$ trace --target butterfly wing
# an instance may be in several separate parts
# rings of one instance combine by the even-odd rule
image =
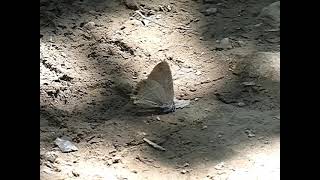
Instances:
[[[147,80],[152,80],[157,82],[160,84],[164,91],[164,96],[161,97],[161,100],[162,104],[173,104],[174,94],[173,83],[172,79],[172,75],[169,64],[165,61],[162,61],[162,62],[156,65],[148,77]]]
[[[137,84],[137,95],[133,97],[134,102],[133,103],[141,107],[146,108],[154,108],[166,113],[171,112],[175,110],[174,100],[174,92],[173,87],[172,76],[170,68],[167,62],[163,61],[154,67],[154,68],[146,80],[143,80]]]
[[[134,104],[138,105],[145,108],[158,108],[162,106],[163,104],[163,100],[166,96],[165,91],[157,81],[149,80],[148,79],[140,82],[139,83],[137,86],[137,95],[133,97],[134,101]]]

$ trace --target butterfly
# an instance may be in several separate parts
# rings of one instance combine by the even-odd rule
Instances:
[[[154,67],[150,74],[148,75],[147,79],[141,81],[137,84],[136,93],[132,98],[133,99],[133,103],[139,107],[153,110],[157,110],[163,113],[175,112],[174,93],[172,75],[169,64],[165,61],[162,61]]]

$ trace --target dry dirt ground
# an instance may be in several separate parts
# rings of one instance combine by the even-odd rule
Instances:
[[[140,14],[121,0],[40,0],[40,94],[41,98],[40,121],[40,158],[41,180],[80,179],[86,180],[111,179],[152,179],[215,179],[249,180],[258,179],[275,180],[280,178],[280,19],[278,5],[264,10],[275,0],[175,0],[137,0]],[[147,76],[155,65],[165,58],[170,65],[173,75],[175,98],[192,100],[190,105],[173,113],[161,115],[153,114],[137,114],[131,109],[129,96],[136,84]],[[79,150],[63,154],[53,141],[58,137],[69,138]],[[160,151],[143,142],[144,137],[165,148],[167,151]]]

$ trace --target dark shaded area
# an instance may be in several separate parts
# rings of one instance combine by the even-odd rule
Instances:
[[[200,35],[201,36],[208,41],[213,41],[208,44],[214,46],[216,40],[220,40],[224,38],[229,38],[234,47],[238,47],[242,46],[238,41],[242,41],[245,43],[251,41],[257,50],[270,51],[279,51],[280,49],[279,45],[280,41],[280,31],[268,31],[275,28],[266,23],[260,23],[263,22],[259,16],[260,13],[263,8],[272,3],[276,1],[273,0],[261,1],[254,1],[250,0],[245,2],[236,0],[229,1],[217,1],[213,3],[207,3],[199,2],[199,7],[200,11],[205,12],[206,9],[213,8],[217,8],[217,12],[210,15],[206,15],[200,22],[204,23],[199,27]]]

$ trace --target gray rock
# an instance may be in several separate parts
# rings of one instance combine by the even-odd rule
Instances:
[[[252,130],[247,129],[245,132],[249,138],[251,138],[255,137],[254,131],[253,133]]]
[[[57,157],[58,157],[56,153],[54,152],[47,152],[45,153],[40,155],[40,158],[48,161],[52,163],[54,163]]]
[[[139,9],[139,7],[136,1],[134,0],[125,0],[124,2],[128,9],[137,10]]]
[[[70,141],[59,138],[57,138],[54,142],[59,148],[63,153],[71,152],[79,150],[78,149],[78,148],[70,142]]]
[[[244,102],[239,102],[238,101],[237,106],[242,107],[246,105]]]
[[[280,1],[276,1],[278,2],[275,2],[262,9],[262,10],[258,17],[264,21],[265,23],[275,27],[279,27],[280,25]]]
[[[89,22],[85,24],[84,27],[85,28],[89,30],[91,30],[95,28],[95,23],[93,22]]]
[[[232,47],[232,45],[229,39],[230,38],[223,38],[216,46],[217,49],[231,49]]]
[[[242,71],[249,72],[249,76],[252,77],[262,77],[267,78],[274,81],[280,81],[280,52],[257,52],[252,54],[245,57],[244,60],[236,69]],[[239,69],[242,68],[242,70]],[[251,63],[254,62],[256,63]]]
[[[232,48],[231,42],[230,42],[229,38],[225,38],[221,40],[220,45],[221,45],[227,49],[230,48]]]
[[[205,14],[203,15],[209,16],[215,14],[217,12],[217,8],[214,8],[213,7],[206,9],[203,13]]]

